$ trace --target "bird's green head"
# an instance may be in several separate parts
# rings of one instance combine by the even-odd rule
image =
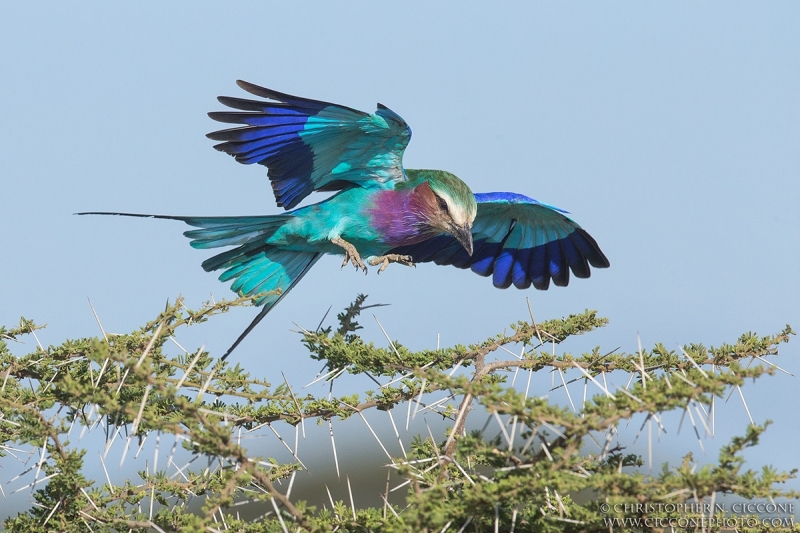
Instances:
[[[472,225],[477,213],[477,204],[473,192],[463,181],[451,173],[439,170],[406,170],[412,182],[427,182],[434,196],[427,214],[430,225],[446,233],[453,235],[471,256],[473,251],[472,232]]]

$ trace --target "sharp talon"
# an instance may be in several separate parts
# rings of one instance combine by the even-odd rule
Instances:
[[[356,249],[353,245],[338,237],[330,240],[330,242],[344,249],[344,260],[342,264],[342,268],[349,263],[352,263],[356,271],[363,269],[366,275],[367,269]]]
[[[370,258],[368,263],[373,266],[381,265],[378,271],[378,275],[385,270],[390,263],[399,263],[408,266],[416,266],[413,262],[411,256],[407,256],[395,254],[387,254],[387,255]]]

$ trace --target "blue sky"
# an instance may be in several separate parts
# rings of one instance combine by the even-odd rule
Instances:
[[[182,224],[158,220],[76,217],[71,213],[94,210],[186,215],[278,214],[263,166],[244,167],[212,149],[204,134],[219,127],[205,113],[222,109],[216,95],[244,96],[233,82],[242,79],[279,90],[371,111],[379,101],[401,115],[414,131],[404,159],[408,168],[442,168],[457,174],[477,192],[515,191],[565,209],[594,236],[610,260],[611,268],[546,292],[493,289],[491,281],[461,270],[424,264],[412,270],[396,265],[380,276],[339,270],[340,258],[323,258],[232,355],[235,360],[276,382],[282,369],[292,382],[307,383],[319,368],[307,361],[293,324],[315,327],[329,306],[339,311],[361,291],[374,303],[390,303],[374,312],[390,336],[416,348],[479,341],[527,315],[527,297],[537,318],[555,317],[592,307],[611,319],[609,328],[566,347],[577,352],[595,346],[635,350],[638,332],[645,346],[694,342],[717,345],[750,330],[766,334],[800,322],[800,4],[787,2],[555,3],[303,3],[159,3],[147,7],[89,2],[32,7],[10,2],[0,7],[0,220],[4,233],[0,288],[0,323],[14,325],[21,315],[49,325],[39,336],[44,344],[100,333],[87,300],[91,300],[107,331],[127,332],[157,315],[167,299],[182,294],[191,307],[209,299],[231,296],[226,287],[199,267],[209,253],[189,248]],[[780,375],[744,389],[755,420],[776,420],[751,460],[790,469],[799,463],[784,451],[799,439],[797,379]],[[221,353],[250,321],[255,311],[241,308],[186,336],[183,344]],[[777,364],[800,375],[798,340],[785,347]],[[741,409],[732,411],[720,432],[741,433],[748,419]],[[365,337],[385,343],[371,315],[367,315]]]

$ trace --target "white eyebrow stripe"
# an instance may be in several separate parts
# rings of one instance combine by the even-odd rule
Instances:
[[[453,220],[456,225],[463,226],[467,222],[466,217],[467,214],[464,209],[454,203],[451,198],[448,196],[444,198],[448,206],[449,213]]]

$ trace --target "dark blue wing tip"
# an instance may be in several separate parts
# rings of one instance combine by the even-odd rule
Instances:
[[[568,286],[571,274],[578,278],[588,278],[592,274],[589,265],[595,268],[608,268],[610,263],[593,238],[583,228],[577,228],[571,234],[564,238],[531,248],[504,249],[505,238],[500,242],[489,242],[485,239],[475,240],[475,252],[470,257],[451,235],[441,235],[416,244],[395,248],[389,252],[410,255],[415,262],[434,262],[439,265],[451,265],[462,269],[469,268],[477,274],[485,277],[493,275],[493,286],[504,289],[513,285],[520,289],[527,289],[532,285],[539,290],[547,290],[552,282],[554,286]]]
[[[578,247],[580,251],[594,268],[606,268],[610,267],[610,263],[608,259],[602,251],[594,238],[582,228],[578,227],[570,236],[573,242]]]

